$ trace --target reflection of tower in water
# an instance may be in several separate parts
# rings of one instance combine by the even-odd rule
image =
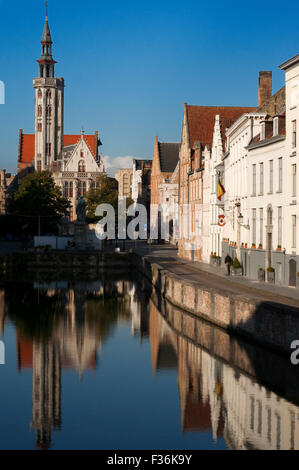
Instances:
[[[59,429],[61,422],[61,364],[59,350],[56,344],[49,342],[45,344],[34,342],[33,345],[33,402],[31,428],[36,430],[36,446],[41,449],[49,449],[51,442],[51,433],[52,429]]]

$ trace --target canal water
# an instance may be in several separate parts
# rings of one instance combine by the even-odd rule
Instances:
[[[0,414],[0,449],[166,449],[172,450],[197,449],[299,449],[298,373],[296,367],[290,368],[288,359],[261,352],[256,346],[239,342],[197,319],[197,332],[209,332],[209,338],[221,333],[222,352],[217,354],[210,348],[181,334],[165,314],[165,305],[145,288],[144,283],[122,275],[122,279],[99,279],[95,280],[10,282],[0,287]],[[271,368],[283,376],[271,383]],[[262,374],[264,370],[268,371],[267,377]]]

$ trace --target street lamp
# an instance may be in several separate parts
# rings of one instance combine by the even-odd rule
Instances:
[[[240,261],[240,237],[241,225],[243,221],[244,218],[242,214],[241,213],[241,205],[240,201],[238,201],[235,203],[235,207],[236,207],[238,212],[237,217],[237,225],[238,223],[237,230],[237,257]]]

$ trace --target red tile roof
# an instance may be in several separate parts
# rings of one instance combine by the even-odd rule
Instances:
[[[23,130],[20,130],[19,137],[19,156],[18,158],[19,162],[31,164],[34,160],[35,148],[35,134],[23,134]],[[93,155],[96,159],[97,155],[98,141],[98,134],[96,133],[92,135],[84,135],[84,139]],[[81,140],[81,135],[64,135],[63,140],[63,145],[65,146],[77,144]]]
[[[84,139],[93,155],[96,159],[97,154],[98,138],[98,136],[94,134],[95,135],[84,135]],[[81,135],[64,135],[63,140],[63,145],[64,147],[70,145],[76,144],[80,141],[81,137]]]
[[[19,137],[19,161],[21,161],[24,163],[32,163],[34,159],[35,149],[35,135],[33,134],[23,134],[21,129]]]
[[[216,114],[220,116],[220,120],[221,126],[223,143],[224,143],[225,131],[226,128],[231,126],[236,120],[244,114],[252,112],[257,108],[249,107],[233,107],[199,106],[195,106],[187,105],[187,114],[189,133],[189,139],[190,147],[194,149],[194,143],[199,142],[203,145],[207,145],[212,146],[213,134]]]
[[[17,336],[17,352],[18,370],[20,371],[23,369],[33,369],[33,358],[34,354],[33,349],[33,343],[32,341],[21,336]],[[94,351],[90,356],[88,361],[86,365],[86,370],[96,370],[96,355]],[[61,365],[62,369],[74,369],[74,365],[67,356],[62,355],[61,360]]]

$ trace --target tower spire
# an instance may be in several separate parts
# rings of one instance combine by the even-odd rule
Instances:
[[[54,66],[56,62],[53,60],[52,53],[52,44],[53,44],[50,31],[48,19],[48,1],[45,2],[46,12],[46,16],[44,28],[41,43],[41,56],[38,61],[39,65],[39,78],[54,78]]]

